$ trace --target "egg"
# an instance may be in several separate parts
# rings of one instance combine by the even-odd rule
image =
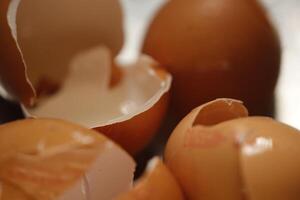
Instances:
[[[149,161],[145,174],[137,181],[132,189],[117,197],[115,200],[148,200],[152,199],[159,200],[183,200],[184,198],[182,191],[173,175],[160,159],[161,158],[155,157]]]
[[[175,176],[181,185],[188,199],[197,199],[206,200],[217,199],[232,200],[253,199],[257,200],[270,199],[288,199],[295,200],[299,198],[300,174],[297,169],[300,167],[300,160],[297,156],[300,152],[300,131],[267,117],[248,117],[246,108],[238,101],[231,99],[217,99],[195,109],[184,118],[178,125],[173,132],[166,146],[165,155],[166,164]]]
[[[115,62],[115,58],[123,46],[123,24],[122,8],[118,0],[94,0],[89,2],[82,0],[77,1],[63,0],[59,1],[45,0],[40,1],[28,0],[5,0],[0,3],[1,20],[0,25],[1,34],[0,41],[0,72],[1,83],[5,92],[2,96],[22,103],[22,109],[27,117],[45,117],[56,118],[71,121],[80,125],[100,131],[113,139],[132,154],[136,154],[144,148],[156,133],[165,114],[168,103],[168,93],[172,79],[169,73],[162,69],[158,63],[149,56],[143,55],[134,63],[130,65],[120,65]]]
[[[107,138],[101,135],[95,131],[84,128],[75,124],[60,120],[50,119],[26,119],[5,124],[0,126],[0,177],[1,199],[6,200],[52,199],[63,200],[94,200],[98,199],[109,200],[131,188],[135,164],[134,160],[122,149]]]
[[[274,90],[278,77],[280,65],[281,51],[279,39],[263,7],[256,0],[191,0],[187,1],[173,0],[167,2],[154,17],[148,29],[143,46],[143,51],[151,56],[163,65],[173,75],[174,81],[172,88],[172,101],[174,113],[180,116],[184,116],[194,107],[217,98],[232,98],[241,99],[249,109],[250,113],[254,115],[271,115],[273,108],[273,100]]]

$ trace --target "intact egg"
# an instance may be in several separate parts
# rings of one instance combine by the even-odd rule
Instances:
[[[257,200],[276,199],[288,199],[295,200],[299,198],[300,192],[300,172],[299,174],[300,160],[297,155],[300,153],[300,132],[293,128],[269,118],[263,117],[247,117],[247,110],[240,102],[230,99],[219,99],[208,103],[195,109],[182,120],[173,132],[167,144],[165,154],[166,163],[181,185],[185,193],[189,199],[209,200],[214,199],[234,200],[253,199]]]
[[[0,126],[0,189],[1,199],[8,200],[50,199],[61,200],[94,200],[98,199],[109,200],[131,188],[135,164],[133,160],[125,151],[108,139],[96,132],[71,123],[59,120],[49,119],[26,119],[5,124]]]
[[[174,78],[172,93],[173,108],[180,116],[184,116],[194,107],[217,98],[232,98],[241,99],[249,109],[250,113],[257,115],[271,115],[273,108],[273,100],[274,90],[278,77],[281,51],[278,37],[264,10],[256,0],[172,0],[165,4],[153,19],[145,38],[143,51],[158,61],[170,71]]]
[[[120,2],[116,0],[95,0],[89,1],[81,0],[77,1],[63,0],[58,1],[48,0],[37,1],[33,0],[5,0],[0,2],[0,29],[1,33],[0,42],[0,73],[1,83],[6,92],[3,96],[21,102],[24,113],[28,117],[48,117],[68,120],[100,131],[116,141],[129,152],[134,154],[142,150],[149,142],[157,131],[164,116],[168,103],[168,92],[171,82],[171,77],[165,70],[161,69],[159,64],[149,56],[143,55],[133,64],[126,66],[119,66],[113,61],[123,45],[123,17]]]

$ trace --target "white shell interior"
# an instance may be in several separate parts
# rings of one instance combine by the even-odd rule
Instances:
[[[132,185],[133,176],[135,165],[134,161],[119,148],[116,148],[111,142],[107,142],[105,150],[100,154],[98,158],[82,180],[78,181],[78,183],[63,194],[59,199],[60,200],[110,200],[122,193],[130,189]],[[120,163],[123,165],[120,168]]]
[[[8,20],[14,35],[22,51],[23,57],[27,67],[28,78],[35,87],[45,77],[51,81],[59,82],[64,81],[58,92],[51,96],[38,101],[38,106],[22,108],[27,116],[59,118],[77,123],[90,128],[108,125],[127,120],[149,109],[169,90],[172,77],[160,78],[151,67],[157,64],[150,58],[143,56],[134,64],[122,68],[123,76],[120,83],[111,89],[109,85],[113,58],[120,49],[123,41],[122,30],[122,13],[118,0],[92,0],[88,1],[80,0],[75,3],[71,0],[62,0],[58,1],[48,0],[28,0],[24,1],[12,0],[8,15]]]
[[[163,94],[169,90],[171,83],[171,77],[167,75],[166,79],[162,79],[157,75],[152,66],[156,64],[151,58],[145,56],[140,58],[136,64],[129,66],[123,68],[123,77],[118,85],[113,88],[109,88],[109,81],[111,65],[111,59],[108,48],[98,47],[77,55],[72,61],[69,74],[63,86],[59,92],[43,100],[34,108],[24,108],[29,116],[50,117],[72,121],[87,127],[97,127],[111,124],[127,120],[149,109],[161,98]]]
[[[32,84],[36,87],[43,77],[53,81],[60,82],[67,73],[70,60],[77,54],[87,49],[100,45],[104,45],[109,47],[113,54],[117,54],[122,47],[123,43],[122,10],[118,0],[76,0],[75,4],[73,0],[61,0],[57,1],[49,0],[29,0],[23,1],[17,0],[13,0],[10,5],[10,10],[8,13],[8,20],[14,36],[17,40],[27,68],[27,73]]]

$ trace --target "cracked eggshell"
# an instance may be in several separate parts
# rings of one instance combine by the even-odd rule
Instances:
[[[241,138],[240,145],[240,158],[241,174],[244,185],[244,189],[248,199],[263,200],[269,199],[276,200],[286,199],[293,200],[299,199],[300,193],[300,174],[299,170],[300,166],[300,161],[299,157],[300,151],[300,132],[296,129],[276,121],[270,118],[260,117],[252,117],[233,121],[229,121],[219,125],[216,128],[225,132],[227,127],[228,131],[233,132]]]
[[[81,0],[77,1],[65,0],[60,1],[44,0],[39,1],[31,0],[14,0],[9,3],[5,0],[1,4],[2,13],[7,13],[7,17],[1,18],[1,25],[5,27],[4,33],[11,37],[11,42],[15,46],[8,46],[15,51],[14,55],[7,53],[0,56],[6,58],[20,58],[18,64],[12,59],[2,65],[0,58],[0,69],[5,72],[2,80],[8,93],[22,101],[25,114],[29,117],[48,117],[68,120],[82,125],[89,128],[94,128],[103,132],[120,144],[128,151],[133,154],[141,150],[150,140],[156,132],[167,108],[168,98],[168,92],[171,82],[171,76],[163,70],[159,69],[158,64],[149,57],[143,56],[134,64],[127,66],[117,66],[113,61],[123,44],[122,17],[120,3],[116,0],[97,0],[87,1]],[[15,80],[16,75],[8,66],[15,66],[25,80],[18,84]],[[34,88],[29,99],[17,90],[23,91],[23,87]],[[117,72],[118,80],[112,88],[110,83],[115,82],[114,77]]]
[[[181,185],[188,199],[199,199],[208,200],[213,199],[236,200],[241,199],[240,176],[238,162],[238,149],[232,140],[227,140],[221,131],[216,132],[206,127],[223,121],[246,116],[248,115],[247,109],[243,106],[242,102],[231,99],[218,99],[196,108],[181,121],[175,129],[169,139],[166,146],[165,155],[166,164],[173,173]]]
[[[0,3],[0,35],[1,33],[0,42],[0,82],[2,86],[8,91],[6,92],[1,92],[3,96],[12,99],[17,99],[28,105],[32,104],[35,95],[32,87],[27,78],[26,74],[26,70],[20,53],[13,34],[8,22],[8,12],[11,0],[2,0]]]
[[[74,60],[70,68],[70,73],[61,89],[55,94],[42,101],[35,107],[22,107],[28,116],[47,117],[63,119],[78,123],[86,127],[93,128],[103,133],[114,140],[132,154],[137,153],[146,146],[158,129],[167,109],[168,99],[168,93],[171,83],[171,76],[163,70],[150,57],[142,56],[136,64],[122,68],[122,72],[124,75],[119,84],[112,88],[109,87],[109,77],[111,62],[109,51],[105,48],[99,47],[79,55]],[[83,72],[86,76],[82,76]]]
[[[1,78],[5,88],[11,96],[21,101],[27,105],[31,105],[34,100],[34,92],[38,93],[49,92],[49,91],[38,91],[45,89],[50,91],[54,89],[60,84],[67,73],[68,69],[69,63],[75,55],[85,50],[96,46],[103,45],[108,46],[115,56],[123,45],[122,16],[120,4],[117,0],[94,0],[87,2],[83,0],[76,1],[68,0],[57,1],[47,0],[36,1],[34,0],[5,0],[0,3],[1,15],[1,40],[4,40],[0,47],[0,58]],[[34,91],[27,91],[31,88]],[[20,75],[21,79],[17,79]]]
[[[232,200],[255,199],[259,200],[268,199],[288,199],[295,200],[299,198],[300,172],[299,174],[300,160],[297,155],[300,153],[300,135],[299,131],[276,121],[270,118],[260,117],[247,117],[247,110],[238,101],[233,104],[232,100],[217,100],[199,107],[194,110],[182,120],[173,132],[167,144],[165,153],[166,163],[180,183],[189,199],[225,199]],[[219,117],[224,115],[228,117]]]
[[[169,100],[169,94],[167,93],[162,96],[160,100],[153,105],[149,110],[144,111],[128,120],[116,123],[116,124],[95,128],[95,130],[102,132],[102,133],[118,143],[131,154],[136,154],[146,146],[147,146],[159,128],[162,122],[165,115]]]
[[[272,110],[274,90],[279,72],[281,52],[280,43],[277,35],[269,21],[266,13],[256,0],[191,0],[187,1],[173,0],[165,4],[153,19],[145,39],[143,51],[151,56],[163,65],[174,76],[174,82],[172,86],[172,96],[173,108],[180,117],[186,115],[192,108],[214,99],[223,97],[239,99],[243,101],[251,113],[255,115],[270,115]]]
[[[170,171],[161,160],[157,157],[150,160],[147,166],[145,174],[137,181],[132,189],[116,198],[115,200],[148,200],[152,199],[159,200],[183,200],[184,198],[183,194],[179,185],[173,175]]]
[[[132,158],[123,150],[105,137],[92,130],[86,129],[72,123],[51,119],[28,119],[17,121],[0,126],[0,177],[1,199],[8,200],[50,199],[65,200],[84,200],[89,199],[94,200],[98,199],[109,200],[131,188],[135,164]]]

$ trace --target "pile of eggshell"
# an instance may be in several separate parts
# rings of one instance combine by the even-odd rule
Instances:
[[[19,102],[27,119],[0,125],[0,200],[100,200],[146,199],[167,200],[195,199],[204,200],[242,200],[246,199],[261,200],[298,200],[300,196],[300,135],[298,130],[266,117],[248,117],[248,106],[251,113],[268,114],[272,109],[274,90],[278,76],[280,59],[280,47],[278,38],[262,7],[254,0],[174,0],[167,2],[154,18],[145,39],[143,50],[147,55],[143,55],[133,64],[126,66],[117,63],[115,59],[123,45],[122,8],[119,0],[0,0],[0,67],[1,95],[10,100]],[[132,185],[136,164],[131,155],[141,152],[156,134],[167,112],[170,97],[172,113],[181,116],[186,115],[176,127],[168,140],[164,153],[164,161],[157,156],[150,161],[142,177]]]

